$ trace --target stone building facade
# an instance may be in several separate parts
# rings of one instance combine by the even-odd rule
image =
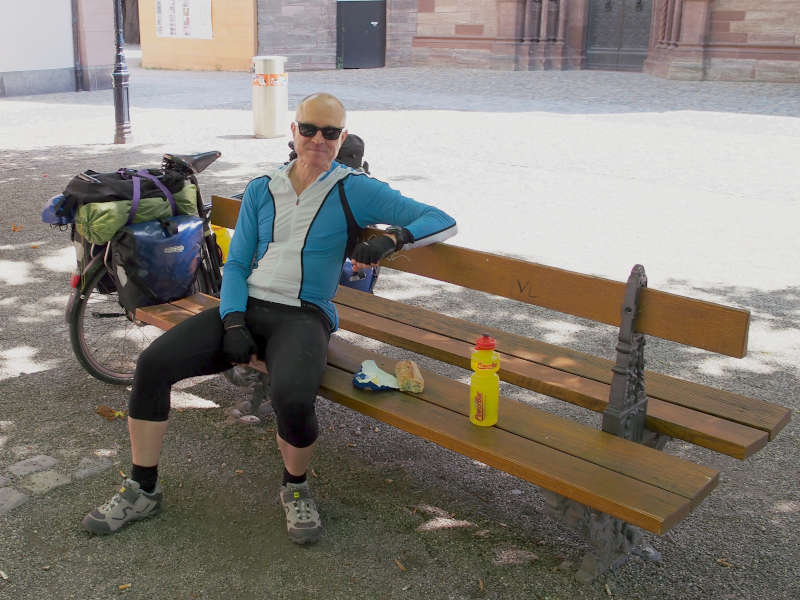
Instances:
[[[800,0],[386,0],[386,66],[430,65],[431,64],[515,70],[600,68],[638,70],[673,79],[800,82]],[[328,69],[337,67],[337,3],[330,0],[258,0],[258,53],[288,55],[290,69]]]
[[[330,0],[257,0],[258,24],[258,50],[260,54],[288,56],[287,67],[294,70],[332,69],[337,67],[337,2]],[[412,39],[416,34],[417,0],[386,0],[386,66],[410,65],[412,61]]]
[[[657,12],[654,16],[651,33],[651,50],[644,69],[653,74],[676,79],[701,79],[750,81],[800,82],[800,0],[659,0]]]

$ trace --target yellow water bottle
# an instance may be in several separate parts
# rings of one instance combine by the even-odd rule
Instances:
[[[470,387],[470,421],[474,424],[480,426],[492,426],[496,424],[498,417],[499,378],[497,374],[499,367],[499,359],[495,351],[495,340],[484,333],[477,341],[471,356],[471,367],[475,373],[471,376]]]
[[[231,240],[231,233],[229,229],[211,224],[211,230],[215,233],[217,245],[220,249],[222,254],[221,259],[222,264],[226,261],[229,247]]]

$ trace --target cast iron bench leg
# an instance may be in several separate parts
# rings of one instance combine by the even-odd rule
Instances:
[[[634,331],[640,290],[648,285],[643,265],[635,265],[628,279],[622,310],[622,315],[617,348],[617,361],[613,369],[609,404],[603,416],[602,428],[605,432],[661,450],[666,444],[670,437],[650,430],[645,427],[647,404],[644,373],[644,357],[645,335]],[[548,514],[584,536],[592,544],[593,550],[585,556],[575,578],[588,583],[607,570],[617,568],[626,562],[632,553],[650,560],[660,560],[660,555],[652,548],[643,544],[643,535],[639,528],[553,492],[541,490],[546,501]]]

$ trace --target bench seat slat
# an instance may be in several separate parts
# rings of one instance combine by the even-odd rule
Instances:
[[[766,432],[711,415],[648,397],[647,426],[656,431],[739,458],[746,458],[764,446],[769,438]],[[345,306],[339,306],[340,324],[342,328],[366,336],[468,369],[472,344],[383,318]],[[584,378],[500,352],[501,380],[599,412],[604,411],[608,404],[610,385]]]
[[[136,309],[135,318],[141,321],[160,328],[166,330],[171,328],[194,314],[193,312],[171,304],[161,304]]]
[[[335,301],[339,306],[347,306],[472,344],[483,333],[490,333],[498,342],[498,348],[508,355],[610,385],[613,362],[598,357],[558,347],[501,330],[438,314],[422,308],[382,298],[340,286]],[[649,396],[767,432],[772,439],[788,422],[791,414],[787,408],[756,399],[663,375],[646,370],[646,389]],[[586,406],[596,411],[603,408]]]
[[[193,313],[198,313],[210,308],[219,307],[219,300],[212,296],[201,293],[197,293],[197,294],[171,302],[171,304],[185,309]]]
[[[323,376],[320,392],[324,397],[489,465],[568,497],[655,533],[663,534],[692,510],[694,503],[681,496],[628,477],[567,454],[496,428],[481,428],[474,426],[464,416],[401,392],[374,393],[357,390],[352,387],[352,373],[328,366]]]
[[[623,439],[546,412],[506,397],[500,397],[501,408],[497,427],[514,434],[558,450],[684,497],[692,501],[706,496],[717,483],[718,472],[651,448],[638,445]],[[425,383],[425,391],[415,396],[467,417],[469,416],[469,386],[421,368]],[[395,361],[376,353],[359,348],[338,338],[332,338],[328,355],[328,364],[352,373],[357,373],[363,360],[373,360],[386,372],[393,372]]]

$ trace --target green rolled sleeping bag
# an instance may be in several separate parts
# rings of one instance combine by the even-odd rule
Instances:
[[[122,201],[98,202],[86,204],[78,208],[75,215],[75,224],[79,233],[91,243],[96,244],[106,244],[128,221],[132,202],[128,200]],[[172,213],[169,202],[163,197],[141,198],[133,223],[137,223],[171,217]],[[178,192],[173,194],[179,214],[198,216],[196,201],[197,195],[197,187],[193,184],[188,183]]]

